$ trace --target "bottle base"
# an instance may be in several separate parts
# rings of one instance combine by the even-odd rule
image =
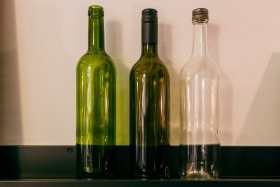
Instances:
[[[105,179],[114,178],[115,174],[115,149],[116,149],[114,145],[113,146],[93,145],[85,145],[77,144],[76,147],[77,152],[76,171],[76,177],[79,179]]]
[[[181,179],[194,180],[208,180],[215,179],[218,177],[214,176],[213,176],[206,172],[202,171],[191,171],[193,172],[189,172],[185,174],[180,177]]]

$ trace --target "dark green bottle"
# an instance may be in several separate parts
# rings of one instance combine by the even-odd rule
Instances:
[[[104,47],[104,25],[103,18],[104,14],[102,6],[89,6],[88,16],[89,14],[89,35],[88,50],[86,54],[82,56],[77,65],[76,94],[77,99],[76,102],[76,137],[77,159],[77,178],[106,178],[114,176],[115,156],[115,144],[116,140],[115,133],[115,128],[116,86],[115,88],[116,78],[115,67],[113,61],[106,53]]]
[[[142,11],[142,54],[139,60],[133,67],[130,73],[130,148],[131,168],[133,177],[140,178],[163,178],[168,177],[169,173],[168,171],[167,154],[169,146],[169,75],[167,69],[159,58],[157,49],[158,37],[158,26],[157,11],[154,9],[146,9]]]

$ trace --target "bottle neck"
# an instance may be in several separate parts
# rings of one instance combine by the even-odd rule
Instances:
[[[157,46],[158,40],[158,26],[157,22],[145,22],[143,23],[142,24],[142,56],[150,57],[154,57],[158,56],[158,50]]]
[[[205,57],[209,56],[208,49],[207,32],[207,23],[195,23],[193,26],[193,42],[192,53],[192,57]]]
[[[158,48],[157,43],[142,43],[142,56],[149,57],[157,57],[158,55]]]
[[[88,37],[89,35],[88,42],[88,50],[91,51],[104,51],[104,25],[103,16],[89,16],[89,30]]]

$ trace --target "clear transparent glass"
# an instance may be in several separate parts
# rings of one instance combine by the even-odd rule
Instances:
[[[218,123],[218,95],[219,75],[219,71],[217,67],[210,58],[208,53],[207,34],[207,21],[201,23],[194,22],[194,32],[192,56],[188,63],[183,68],[180,75],[180,105],[181,111],[180,115],[181,129],[180,140],[181,162],[181,168],[180,175],[182,179],[210,179],[217,178],[219,173],[219,144],[217,121]]]

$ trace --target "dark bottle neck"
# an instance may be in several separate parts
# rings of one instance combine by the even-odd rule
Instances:
[[[90,15],[89,18],[89,26],[88,50],[91,51],[104,51],[104,23],[103,16],[101,15]]]
[[[142,43],[142,56],[151,57],[157,57],[158,55],[158,48],[156,43]]]
[[[158,40],[158,24],[155,22],[144,22],[146,23],[142,23],[142,56],[153,57],[159,56],[158,55],[158,50],[157,46]]]
[[[193,26],[193,42],[192,53],[192,57],[205,57],[209,56],[208,49],[207,32],[207,23],[195,23]]]

